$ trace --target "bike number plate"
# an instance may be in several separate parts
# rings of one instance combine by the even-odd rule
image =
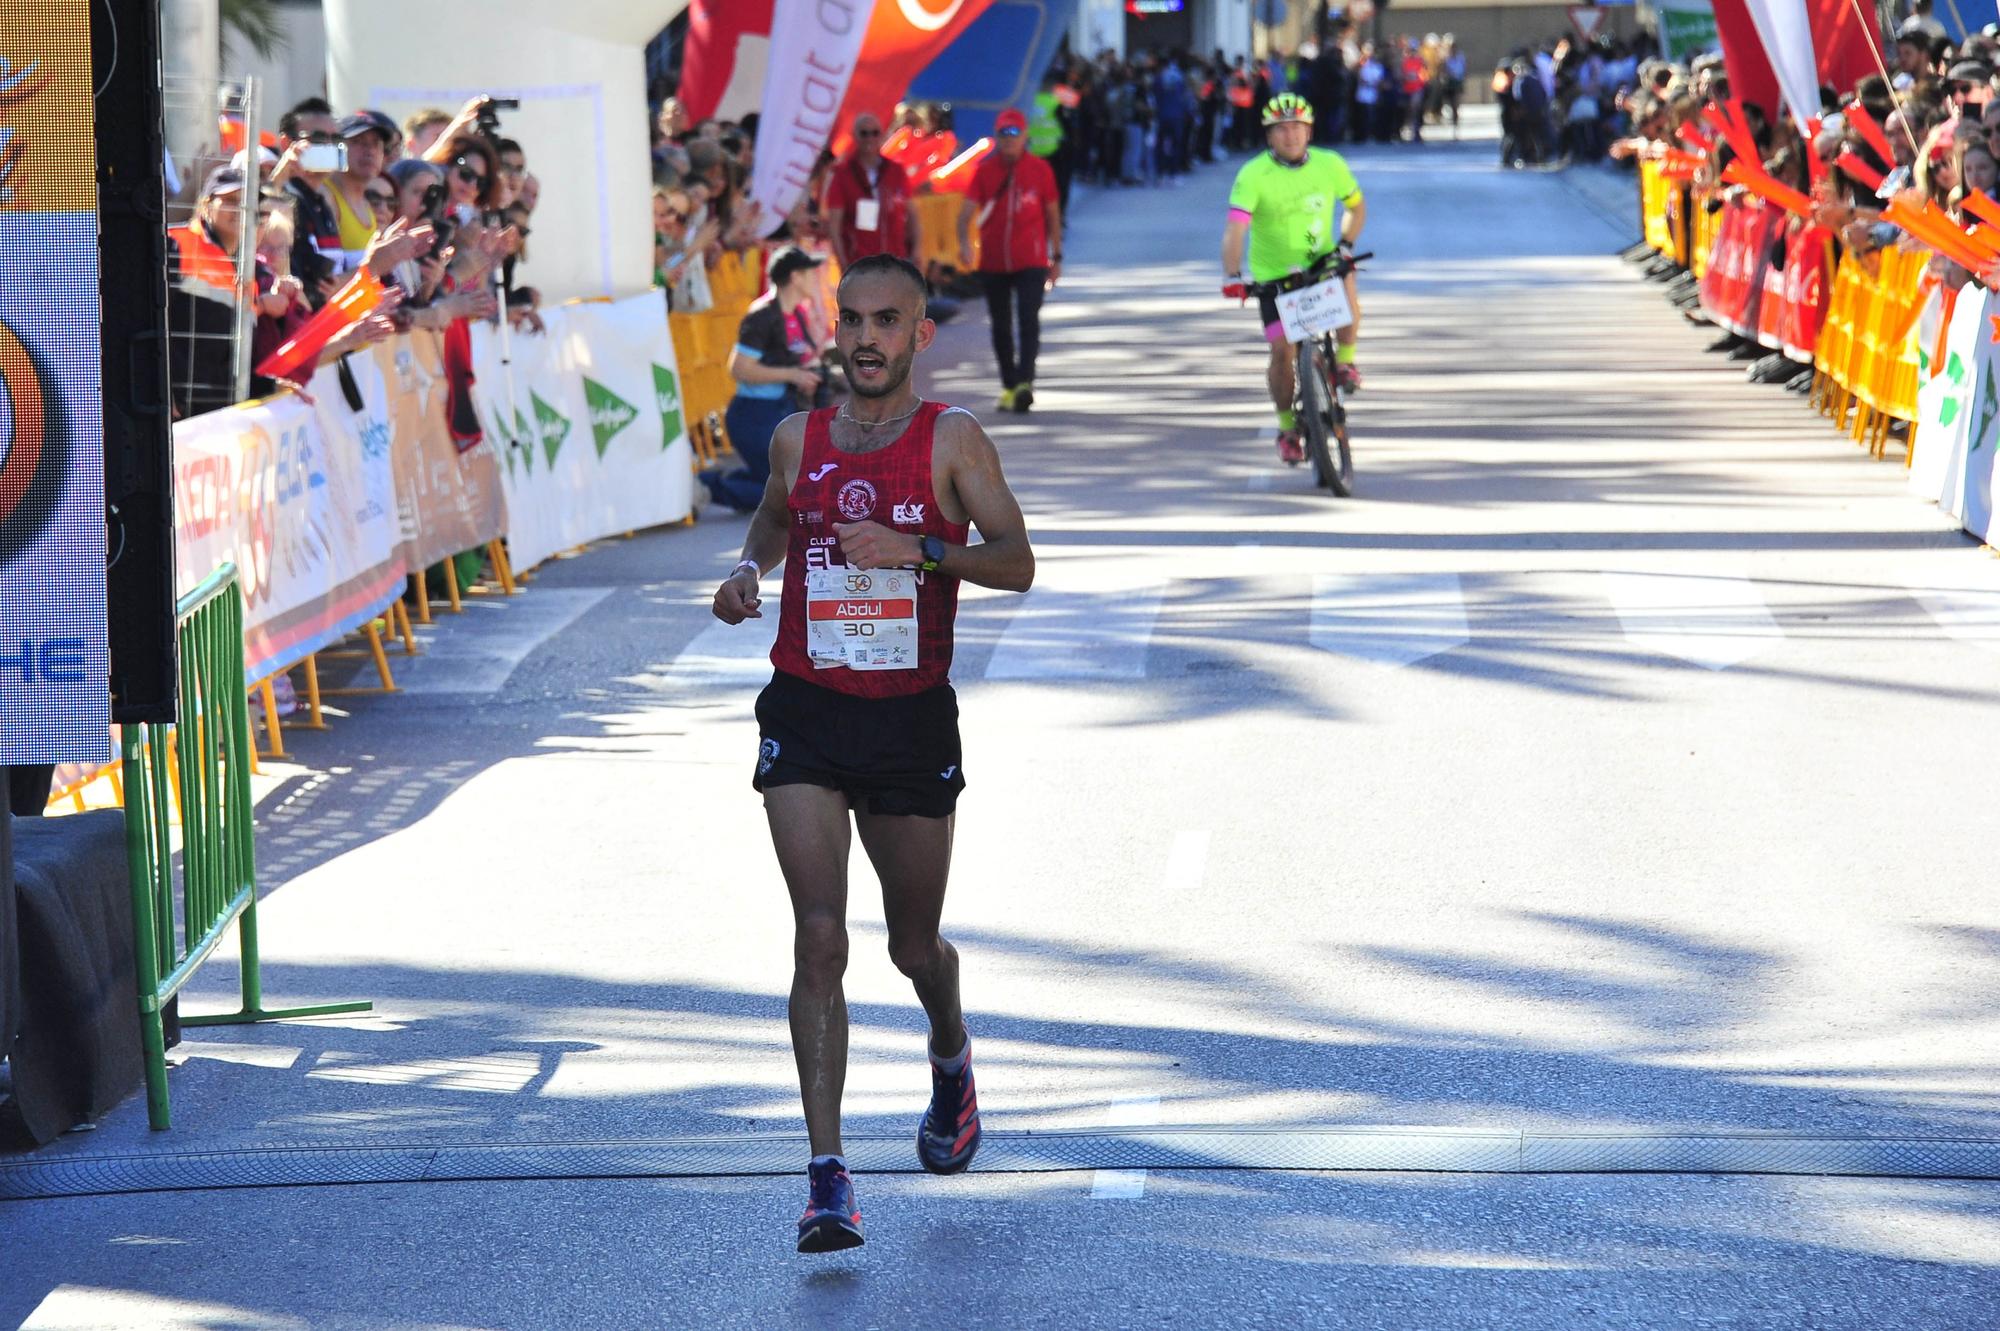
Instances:
[[[844,667],[856,670],[916,669],[918,665],[917,571],[905,569],[860,570],[842,565],[806,572],[808,656],[818,668]]]
[[[1336,331],[1351,324],[1353,316],[1342,279],[1337,278],[1277,296],[1275,301],[1286,340],[1295,343]]]

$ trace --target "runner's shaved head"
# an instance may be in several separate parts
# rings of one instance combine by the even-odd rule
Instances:
[[[927,316],[928,287],[922,273],[908,260],[885,253],[878,253],[856,260],[842,275],[840,286],[843,292],[851,281],[868,276],[887,274],[899,277],[908,284],[916,302],[909,308],[914,317],[921,319]]]

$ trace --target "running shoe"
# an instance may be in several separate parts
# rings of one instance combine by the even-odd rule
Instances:
[[[807,1206],[799,1221],[797,1250],[802,1253],[832,1252],[862,1245],[864,1241],[860,1213],[849,1172],[839,1164],[830,1160],[824,1163],[814,1162],[808,1165],[809,1197]]]
[[[1351,394],[1359,391],[1362,385],[1362,379],[1357,365],[1348,362],[1336,364],[1336,375],[1338,386],[1341,392]]]
[[[997,400],[996,409],[1003,412],[1012,412],[1018,409],[1016,404],[1018,390],[1014,388],[1003,388]]]
[[[1034,403],[1033,383],[1024,382],[1016,388],[1013,410],[1019,413],[1026,413]]]
[[[1297,430],[1281,430],[1277,434],[1277,448],[1280,459],[1288,466],[1297,466],[1305,460],[1305,452]]]
[[[956,1074],[944,1073],[932,1059],[933,1097],[917,1133],[917,1153],[923,1168],[935,1174],[951,1174],[964,1171],[970,1164],[980,1144],[981,1130],[973,1072],[969,1056]]]

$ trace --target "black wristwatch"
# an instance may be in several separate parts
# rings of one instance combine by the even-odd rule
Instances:
[[[921,561],[917,567],[922,571],[933,571],[938,568],[946,554],[945,542],[934,536],[924,535],[919,537]]]

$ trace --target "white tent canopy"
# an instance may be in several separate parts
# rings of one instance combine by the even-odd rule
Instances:
[[[545,301],[630,295],[649,286],[652,277],[651,184],[643,47],[687,5],[687,0],[347,0],[327,0],[328,88],[336,110],[345,114],[366,105],[398,119],[428,105],[455,111],[471,96],[483,93],[520,99],[521,107],[502,115],[502,133],[522,143],[530,169],[542,182],[525,280],[541,290]]]

